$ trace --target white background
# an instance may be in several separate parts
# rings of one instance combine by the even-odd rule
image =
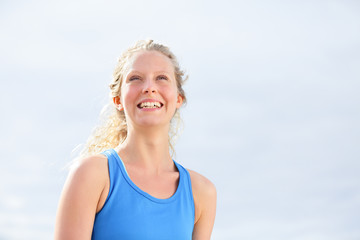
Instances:
[[[360,5],[358,1],[226,1],[88,1],[74,1],[0,1],[0,8],[0,122],[0,197],[0,239],[51,239],[53,235],[56,207],[67,172],[62,168],[70,161],[72,149],[85,141],[97,121],[99,112],[108,99],[108,86],[117,57],[138,39],[152,38],[171,47],[190,77],[185,88],[189,103],[182,110],[184,131],[178,142],[176,160],[186,167],[197,171],[208,177],[217,186],[218,196],[217,216],[212,239],[277,240],[360,240],[360,127],[359,98],[360,74]]]

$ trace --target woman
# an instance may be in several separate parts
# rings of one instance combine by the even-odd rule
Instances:
[[[98,127],[88,141],[81,155],[81,160],[71,169],[63,190],[58,209],[55,230],[55,239],[129,239],[133,240],[160,239],[172,240],[177,239],[210,239],[216,213],[216,189],[208,179],[194,171],[186,169],[172,159],[169,150],[172,146],[170,134],[172,129],[172,120],[186,99],[183,88],[184,76],[175,57],[167,47],[149,40],[137,42],[135,46],[127,50],[120,59],[114,73],[113,81],[110,85],[112,97],[111,112],[102,126]]]

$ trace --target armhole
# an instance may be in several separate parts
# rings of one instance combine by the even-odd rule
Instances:
[[[96,215],[100,214],[105,207],[109,199],[113,188],[112,173],[110,161],[111,157],[110,156],[111,153],[107,152],[109,151],[105,151],[101,153],[99,153],[107,157],[107,165],[108,173],[109,185],[109,189],[107,195],[107,196],[104,203],[102,207],[96,214]]]
[[[195,204],[193,195],[193,191],[191,183],[191,179],[190,172],[186,169],[184,168],[185,171],[188,179],[189,189],[190,197],[191,199],[191,203],[193,215],[193,223],[195,226]]]

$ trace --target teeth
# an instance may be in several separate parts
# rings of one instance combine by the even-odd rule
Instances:
[[[140,108],[160,108],[161,106],[162,105],[158,102],[144,102],[140,104]]]

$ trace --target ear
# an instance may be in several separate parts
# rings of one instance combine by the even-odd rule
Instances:
[[[120,111],[124,110],[123,109],[123,107],[120,101],[120,97],[118,96],[114,97],[113,98],[113,103],[114,103],[116,108]]]
[[[179,93],[177,99],[176,108],[178,109],[182,106],[183,100],[183,95],[182,97]]]

